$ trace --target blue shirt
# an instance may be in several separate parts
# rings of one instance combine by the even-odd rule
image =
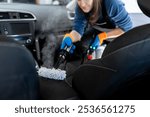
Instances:
[[[130,18],[128,13],[125,8],[124,5],[121,0],[103,0],[107,14],[112,24],[113,24],[117,27],[122,29],[122,30],[126,32],[127,31],[131,29],[132,27],[132,22]],[[81,36],[83,35],[85,28],[86,27],[88,22],[84,12],[80,9],[78,5],[77,4],[75,11],[75,18],[73,28],[73,30],[77,31]],[[100,16],[97,22],[98,23],[102,23],[104,19],[104,15],[103,17],[101,13]]]

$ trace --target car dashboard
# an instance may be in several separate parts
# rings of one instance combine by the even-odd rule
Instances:
[[[0,35],[5,36],[9,39],[15,40],[22,44],[27,45],[32,43],[34,39],[35,26],[36,17],[31,13],[23,11],[21,12],[22,11],[13,10],[9,10],[7,11],[0,11]]]

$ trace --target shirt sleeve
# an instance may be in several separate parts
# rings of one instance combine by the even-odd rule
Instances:
[[[84,14],[81,9],[80,9],[78,5],[76,5],[75,13],[75,17],[73,26],[73,30],[77,31],[81,36],[82,36],[87,25],[87,20]]]
[[[106,11],[111,20],[114,22],[116,26],[117,26],[126,32],[127,31],[131,29],[132,27],[132,23],[131,18],[130,18],[128,13],[125,8],[123,2],[120,0],[105,0]]]

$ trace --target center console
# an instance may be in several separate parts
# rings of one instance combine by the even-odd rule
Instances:
[[[0,11],[0,35],[6,36],[8,40],[9,39],[15,40],[22,44],[27,45],[31,44],[34,40],[35,26],[36,17],[31,13],[27,12],[13,11]]]

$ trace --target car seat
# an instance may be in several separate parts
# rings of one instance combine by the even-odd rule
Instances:
[[[36,68],[35,67],[35,61],[32,56],[30,52],[23,46],[14,41],[9,39],[9,40],[4,36],[0,36],[0,99],[3,100],[8,100],[6,99],[13,100],[18,100],[16,99],[23,100],[28,100],[39,99],[38,90],[39,92],[39,85]]]
[[[73,79],[72,82],[73,88],[77,92],[80,99],[150,99],[150,97],[148,93],[150,88],[149,82],[150,72],[150,24],[146,24],[132,29],[121,36],[117,38],[108,45],[105,49],[101,59],[93,60],[86,63],[80,66],[72,75]],[[150,16],[150,1],[148,0],[138,0],[138,3],[142,11],[148,16]]]

